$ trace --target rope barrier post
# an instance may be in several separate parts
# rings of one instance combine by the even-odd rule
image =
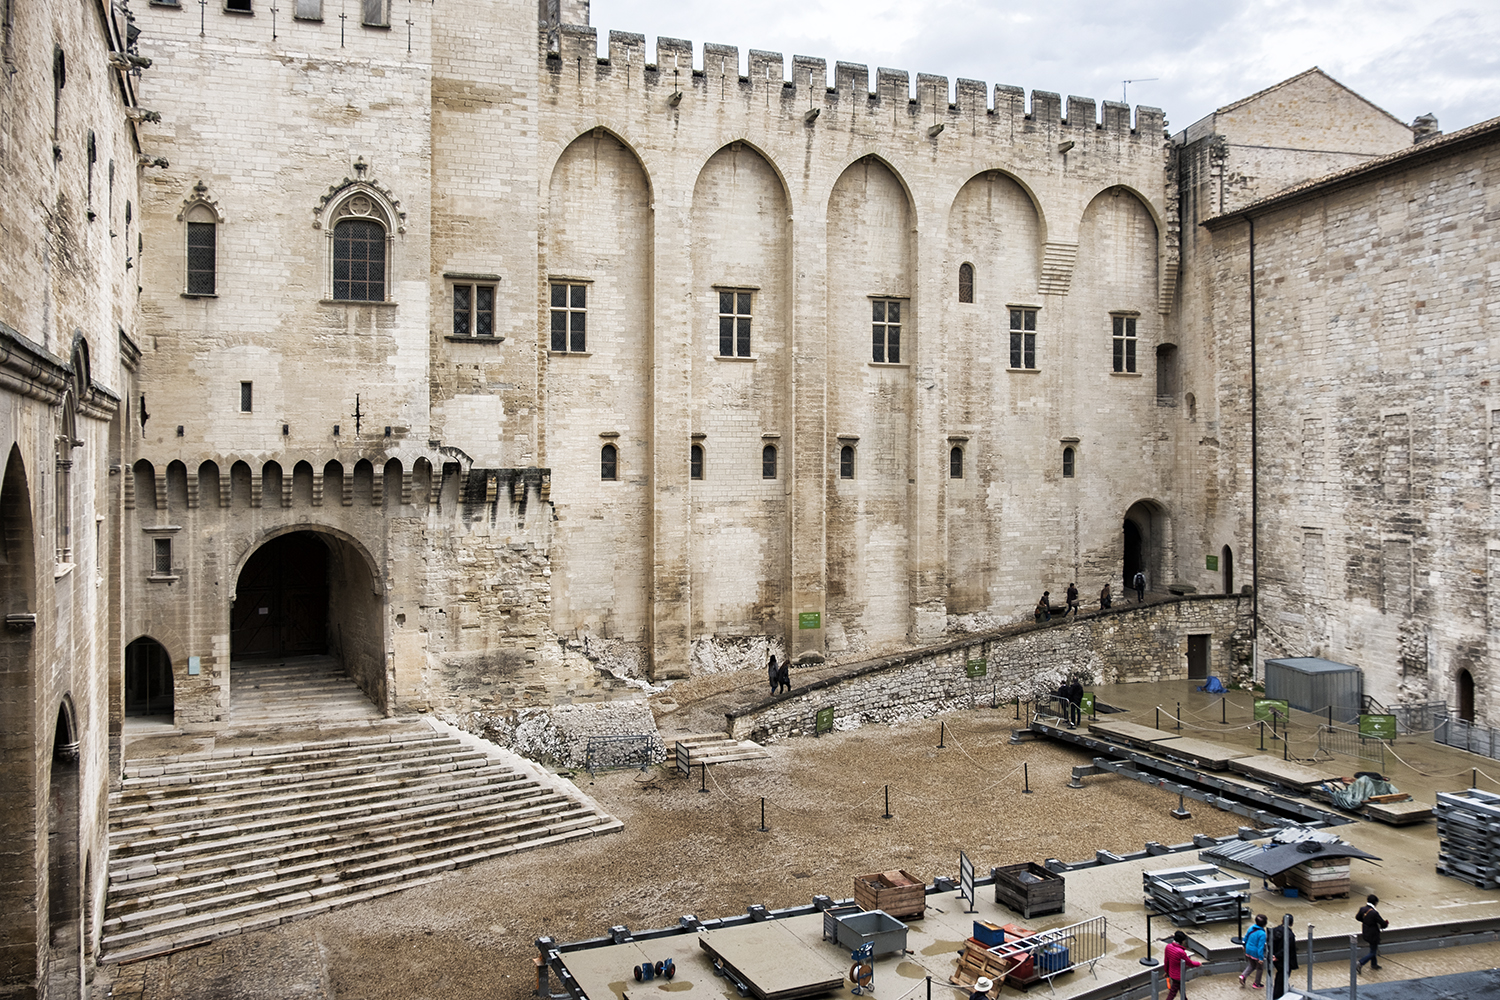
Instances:
[[[1014,709],[1015,707],[1014,719],[1019,721],[1020,717],[1020,705],[1019,696],[1014,697]]]
[[[1308,992],[1312,992],[1313,988],[1313,980],[1314,954],[1313,945],[1315,925],[1309,924],[1307,932],[1307,988]]]
[[[1358,956],[1357,952],[1358,946],[1358,939],[1356,934],[1349,934],[1350,977],[1349,996],[1350,1000],[1356,1000],[1357,996]]]
[[[926,978],[926,992],[927,1000],[931,1000],[932,982],[932,978],[929,974]]]
[[[937,749],[945,749],[945,722],[940,722],[940,742]]]
[[[1477,767],[1471,770],[1471,789],[1477,789]]]
[[[1264,719],[1259,721],[1260,739],[1259,751],[1264,751],[1265,749],[1264,743],[1265,729]]]
[[[761,796],[761,824],[758,832],[768,832],[765,822],[765,798]]]
[[[1221,701],[1221,724],[1227,725],[1227,694]]]
[[[1243,945],[1244,943],[1242,918],[1244,914],[1244,903],[1246,898],[1245,894],[1237,894],[1236,919],[1236,935],[1230,939],[1231,943],[1237,945]]]
[[[893,817],[890,811],[889,802],[889,787],[887,783],[885,787],[885,811],[882,818],[889,820]]]
[[[1284,761],[1289,760],[1289,718],[1283,721],[1283,733],[1282,737],[1283,747],[1283,757]]]
[[[1023,792],[1025,794],[1032,794],[1032,791],[1029,787],[1029,763],[1023,763],[1023,774],[1025,785]]]
[[[1180,700],[1176,704],[1176,729],[1180,731],[1182,727],[1181,720],[1181,713]]]
[[[1159,705],[1155,711],[1155,728],[1159,730],[1160,728],[1160,710]]]
[[[1141,966],[1156,967],[1161,963],[1151,955],[1152,947],[1151,922],[1152,914],[1149,908],[1146,912],[1147,931],[1146,936],[1146,956],[1138,961]],[[1153,987],[1153,996],[1155,996],[1156,973],[1153,969],[1152,979]]]
[[[700,764],[701,774],[701,780],[700,793],[707,793],[706,784],[706,763]]]

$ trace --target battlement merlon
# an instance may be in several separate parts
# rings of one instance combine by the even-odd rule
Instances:
[[[543,32],[542,52],[553,70],[577,67],[581,85],[587,77],[597,85],[612,77],[685,92],[696,90],[702,98],[722,99],[730,82],[735,93],[773,91],[772,96],[805,107],[835,108],[842,102],[864,102],[876,106],[897,106],[936,115],[939,121],[969,119],[982,110],[987,117],[1026,120],[1040,127],[1140,136],[1154,141],[1161,135],[1166,120],[1158,107],[1136,106],[1133,125],[1130,105],[1106,100],[1102,102],[1102,120],[1098,116],[1100,104],[1093,99],[1070,94],[1066,102],[1054,92],[1032,91],[1028,113],[1025,90],[1011,85],[995,85],[992,95],[985,82],[959,78],[950,102],[948,77],[922,73],[916,76],[916,97],[912,96],[910,73],[904,70],[877,67],[873,90],[867,65],[835,61],[833,85],[828,85],[827,60],[794,54],[789,78],[782,53],[751,49],[748,53],[747,76],[739,75],[739,47],[714,43],[702,45],[702,69],[694,69],[694,47],[692,41],[658,36],[655,63],[647,62],[645,37],[637,33],[610,31],[608,58],[599,58],[597,32],[592,26],[565,23],[556,29],[557,49],[549,54]]]

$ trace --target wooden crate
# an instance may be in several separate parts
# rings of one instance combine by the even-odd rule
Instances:
[[[903,869],[857,876],[854,881],[854,901],[865,910],[880,909],[892,916],[903,919],[921,919],[925,914],[926,882]]]
[[[1025,862],[992,868],[995,880],[995,901],[1019,913],[1027,919],[1040,915],[1062,912],[1065,907],[1065,881],[1063,877],[1033,862]]]

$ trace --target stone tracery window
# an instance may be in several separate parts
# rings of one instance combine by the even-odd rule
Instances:
[[[377,303],[390,301],[390,293],[393,287],[395,236],[404,232],[405,214],[390,192],[365,176],[370,166],[361,158],[354,163],[359,180],[346,179],[326,192],[314,212],[314,226],[323,229],[328,240],[325,298],[337,302]]]

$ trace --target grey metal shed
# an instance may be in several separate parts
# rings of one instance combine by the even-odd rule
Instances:
[[[1291,708],[1322,714],[1331,706],[1335,721],[1356,725],[1362,707],[1363,681],[1361,668],[1320,658],[1302,657],[1269,660],[1265,661],[1265,697],[1286,701]]]

